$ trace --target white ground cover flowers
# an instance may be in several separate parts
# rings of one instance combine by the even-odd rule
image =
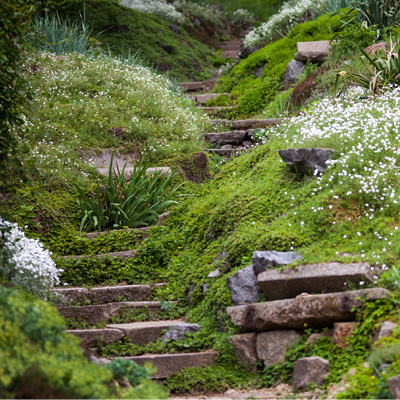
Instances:
[[[19,229],[17,224],[12,224],[3,220],[0,216],[0,231],[2,248],[0,250],[4,262],[0,265],[0,269],[5,279],[9,280],[13,284],[20,287],[24,290],[32,293],[41,298],[47,298],[51,288],[59,283],[59,276],[62,270],[57,268],[48,250],[43,249],[43,245],[37,240],[26,238],[24,233]]]
[[[124,6],[128,7],[140,12],[143,12],[155,15],[174,23],[184,24],[185,23],[190,23],[185,16],[185,15],[176,10],[174,6],[168,3],[164,0],[120,0],[120,4]]]
[[[308,111],[285,121],[278,127],[271,129],[268,133],[269,137],[278,137],[287,148],[307,148],[314,147],[331,148],[335,150],[334,158],[330,160],[327,170],[323,175],[317,176],[314,193],[325,190],[330,190],[332,203],[342,200],[355,201],[361,208],[364,218],[373,219],[375,214],[399,216],[400,203],[400,88],[389,90],[379,97],[362,98],[363,89],[357,88],[352,90],[347,98],[334,103],[327,99],[320,102]]]
[[[273,15],[267,22],[262,24],[257,28],[249,32],[249,33],[244,40],[244,44],[246,47],[250,47],[260,42],[269,41],[278,35],[285,37],[290,30],[297,24],[306,13],[310,11],[315,16],[319,14],[327,0],[302,0],[300,1],[292,0],[285,2],[277,14]]]

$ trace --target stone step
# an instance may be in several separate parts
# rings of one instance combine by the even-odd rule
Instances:
[[[211,143],[222,145],[230,144],[234,145],[238,145],[239,144],[245,139],[247,131],[230,131],[230,132],[208,133],[203,133],[202,135],[205,141]]]
[[[208,94],[194,95],[191,96],[192,100],[200,104],[203,104],[212,99],[216,99],[220,96],[222,95],[230,97],[230,93],[212,93]]]
[[[184,368],[193,367],[200,368],[204,366],[211,366],[215,363],[216,352],[212,351],[197,353],[160,354],[126,357],[119,357],[122,359],[126,359],[131,360],[140,365],[143,366],[147,363],[151,363],[153,367],[157,367],[157,372],[151,376],[154,379],[165,379],[170,375],[179,371]]]
[[[339,292],[345,290],[347,282],[358,285],[360,281],[372,282],[371,268],[369,264],[363,263],[342,264],[337,262],[323,264],[317,264],[298,266],[294,268],[288,268],[283,271],[279,271],[275,269],[269,269],[259,274],[257,278],[257,284],[269,300],[278,300],[292,298],[305,292],[310,294]]]
[[[129,259],[136,258],[136,255],[137,251],[135,250],[130,250],[128,251],[116,252],[112,253],[102,254],[95,255],[95,258],[96,257],[101,259],[102,258],[108,257],[113,258],[118,258]],[[89,258],[94,256],[94,255],[74,255],[75,256],[63,256],[62,258],[66,260],[72,259]]]
[[[233,42],[228,42],[220,46],[220,50],[221,49],[224,51],[239,51],[241,47],[242,43],[241,41],[231,41]]]
[[[352,309],[356,307],[361,307],[363,303],[362,299],[365,295],[366,301],[372,301],[384,298],[390,296],[387,290],[379,288],[372,289],[368,289],[326,294],[312,295],[308,295],[292,299],[278,300],[267,302],[235,306],[227,308],[227,313],[234,323],[248,331],[259,332],[281,329],[300,329],[332,327],[335,322],[354,321],[356,314]]]
[[[111,233],[125,232],[132,233],[139,233],[143,238],[147,238],[149,235],[150,227],[145,227],[141,228],[131,228],[116,230],[112,230],[100,232],[97,232],[85,233],[85,237],[91,240],[97,239],[101,236],[106,236]]]
[[[189,92],[191,91],[210,90],[215,86],[217,79],[218,78],[211,78],[210,80],[201,82],[189,82],[179,83],[179,86]]]
[[[152,342],[156,342],[160,337],[160,335],[163,330],[167,330],[175,325],[185,321],[179,320],[165,320],[161,321],[153,321],[139,322],[116,324],[110,324],[106,327],[112,329],[117,329],[123,333],[125,337],[131,339],[134,344],[138,344],[142,346],[148,343]]]
[[[96,304],[106,304],[114,302],[127,301],[146,301],[151,291],[151,285],[122,285],[120,286],[111,286],[92,288],[90,290],[82,287],[68,288],[61,288],[53,289],[52,292],[56,294],[63,295],[68,301],[73,302],[90,301]]]
[[[160,303],[157,301],[140,301],[136,302],[117,302],[100,305],[78,306],[66,306],[58,307],[59,313],[65,318],[78,320],[80,319],[92,324],[103,322],[107,322],[111,317],[115,317],[120,311],[126,313],[136,310],[140,311],[145,309],[154,316],[160,309]]]
[[[225,107],[198,107],[201,109],[205,112],[212,115],[217,115],[219,112],[224,111],[232,110],[236,108],[235,106],[227,106]]]
[[[84,348],[94,347],[101,339],[103,346],[119,340],[125,337],[131,339],[133,344],[137,344],[143,346],[151,342],[156,342],[160,337],[162,331],[174,326],[179,323],[184,321],[178,320],[169,320],[167,321],[158,321],[138,322],[122,324],[112,324],[108,325],[103,329],[68,330],[66,332],[72,334],[81,339],[81,347]]]
[[[232,121],[224,119],[211,120],[211,123],[215,126],[228,126],[235,130],[246,130],[251,129],[264,128],[277,125],[281,122],[281,119],[275,119],[262,119],[240,120]]]
[[[237,59],[239,58],[237,50],[224,50],[222,53],[221,57],[223,58],[230,59]]]

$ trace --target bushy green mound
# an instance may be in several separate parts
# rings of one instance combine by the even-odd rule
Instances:
[[[223,93],[230,92],[232,96],[237,98],[239,113],[244,116],[256,113],[262,109],[267,103],[271,102],[274,98],[282,89],[282,85],[287,65],[293,59],[296,52],[297,42],[303,42],[323,40],[331,40],[334,34],[332,28],[339,24],[340,15],[333,16],[325,15],[320,17],[316,20],[303,23],[296,26],[286,37],[271,43],[259,50],[255,52],[235,66],[227,75],[218,80],[218,84],[214,87],[213,92],[218,93]],[[257,79],[254,73],[258,68],[264,68],[261,76]]]
[[[0,285],[0,330],[1,334],[0,353],[0,397],[5,398],[148,398],[166,398],[160,387],[149,380],[147,371],[131,362],[123,364],[114,361],[110,366],[101,367],[88,361],[84,356],[76,338],[69,334],[65,333],[65,326],[63,320],[54,308],[40,300],[25,300],[15,291]],[[127,380],[122,381],[125,375]]]
[[[111,54],[116,55],[130,51],[131,53],[140,52],[140,56],[162,73],[169,72],[172,77],[176,77],[180,82],[189,80],[200,81],[208,79],[211,75],[207,67],[211,66],[211,58],[212,52],[203,44],[187,35],[182,27],[179,27],[181,34],[173,32],[170,28],[171,23],[156,16],[136,11],[128,7],[124,7],[111,0],[96,0],[89,2],[78,2],[70,1],[61,6],[62,15],[72,20],[80,21],[84,14],[86,21],[93,29],[92,35],[99,35],[98,39],[101,43],[101,47],[107,52],[111,50]]]

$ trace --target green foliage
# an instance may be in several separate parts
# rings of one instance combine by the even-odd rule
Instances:
[[[349,80],[370,91],[371,94],[380,93],[383,87],[398,85],[400,81],[400,61],[396,52],[396,46],[399,50],[399,41],[394,45],[390,44],[390,52],[387,57],[386,52],[376,52],[375,57],[368,54],[360,47],[360,52],[362,53],[359,64],[353,67],[349,66],[345,70],[337,71],[337,79],[335,85],[335,93],[340,79]]]
[[[337,26],[340,16],[328,16],[320,16],[317,20],[303,23],[296,26],[291,31],[286,37],[271,43],[259,50],[255,52],[235,66],[228,74],[219,79],[218,83],[213,90],[215,92],[231,92],[232,96],[238,99],[238,107],[240,115],[245,116],[256,113],[262,109],[265,105],[274,100],[275,96],[281,91],[285,72],[288,63],[294,58],[297,42],[302,42],[324,40],[328,40],[332,38],[334,34],[331,28]],[[260,78],[255,78],[254,71],[261,67],[265,68]]]
[[[108,179],[102,176],[98,185],[94,199],[85,194],[83,190],[75,185],[80,197],[79,204],[84,213],[80,229],[86,229],[104,231],[108,229],[116,229],[124,227],[133,228],[158,224],[158,216],[169,207],[177,202],[172,200],[178,187],[170,189],[169,184],[173,175],[168,176],[162,175],[160,170],[146,176],[147,163],[135,163],[128,181],[125,177],[126,163],[120,172],[118,165],[117,171],[113,170],[113,155],[109,167]]]
[[[129,360],[116,358],[112,360],[107,366],[111,371],[114,379],[120,379],[126,377],[132,386],[136,386],[140,384],[142,380],[150,379],[149,378],[150,369],[141,366]]]
[[[273,101],[269,103],[266,109],[264,110],[263,115],[267,118],[276,118],[281,117],[288,113],[290,105],[291,97],[294,89],[289,89],[283,93],[276,95]]]
[[[134,54],[137,50],[142,58],[161,72],[167,72],[181,81],[202,81],[210,78],[210,73],[207,67],[211,66],[211,51],[204,45],[187,35],[183,28],[179,28],[183,34],[181,35],[175,33],[169,28],[170,22],[153,15],[136,11],[128,7],[124,7],[111,0],[97,0],[89,2],[77,2],[70,0],[57,9],[62,17],[67,17],[72,21],[81,22],[81,15],[84,15],[92,28],[93,36],[100,41],[100,47],[106,52],[110,51],[115,56],[125,53],[131,48]]]
[[[142,371],[135,370],[136,366],[127,364],[117,370],[119,376],[126,372],[128,378],[132,383],[125,388],[114,382],[112,373],[109,367],[101,367],[88,361],[84,356],[76,338],[66,333],[62,318],[53,307],[40,300],[32,301],[25,300],[16,292],[0,285],[0,326],[2,334],[2,341],[0,347],[0,396],[6,398],[111,398],[164,398],[165,394],[157,385],[150,382]]]
[[[219,107],[230,106],[232,102],[231,98],[229,96],[225,95],[222,94],[215,99],[211,99],[207,101],[204,105],[206,107]]]
[[[353,0],[353,3],[359,14],[360,21],[367,21],[369,26],[377,26],[379,31],[379,32],[383,32],[384,29],[391,26],[397,26],[400,22],[400,6],[397,1],[393,0]]]

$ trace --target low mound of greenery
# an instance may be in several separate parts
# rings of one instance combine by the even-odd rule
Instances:
[[[88,25],[92,28],[92,34],[100,43],[101,48],[115,56],[122,54],[139,52],[140,56],[162,73],[169,72],[171,76],[176,78],[180,81],[192,80],[197,81],[207,80],[211,75],[208,67],[212,66],[211,58],[212,52],[203,44],[187,35],[184,29],[179,25],[180,33],[175,33],[170,27],[171,23],[155,15],[139,12],[127,7],[120,6],[117,1],[109,0],[96,0],[88,2],[77,2],[70,0],[60,6],[60,12],[63,17],[80,22],[84,15]]]
[[[282,89],[283,80],[288,63],[293,60],[296,50],[297,42],[303,42],[323,40],[329,40],[333,38],[334,34],[334,27],[338,26],[341,15],[334,16],[324,15],[313,21],[306,22],[298,25],[290,31],[286,37],[271,43],[259,50],[255,52],[232,68],[230,72],[218,80],[218,84],[214,87],[213,92],[218,93],[223,93],[230,92],[233,97],[237,99],[238,107],[240,115],[245,116],[257,113],[269,103]],[[263,68],[262,75],[257,79],[254,73],[258,68]]]
[[[31,299],[25,300],[24,296],[13,290],[0,285],[0,329],[2,333],[0,347],[0,397],[5,398],[103,398],[158,399],[167,397],[162,389],[148,378],[148,371],[132,362],[123,360],[117,360],[106,366],[100,366],[87,360],[78,344],[78,340],[71,335],[66,333],[63,319],[54,308],[44,301]]]

